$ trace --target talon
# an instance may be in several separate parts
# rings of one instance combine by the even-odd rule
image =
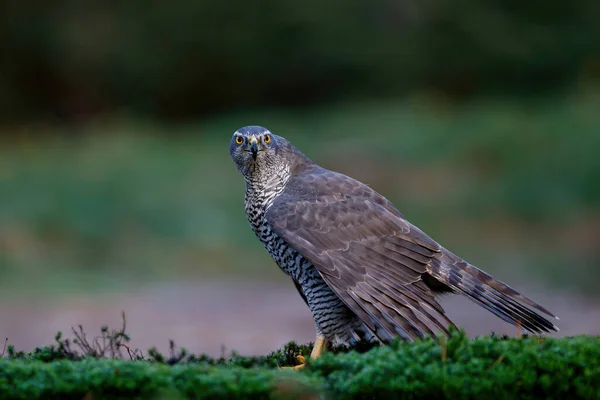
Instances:
[[[326,345],[326,341],[325,338],[319,335],[316,339],[310,358],[315,359],[321,355]],[[280,369],[285,369],[298,370],[302,369],[306,367],[306,359],[301,353],[295,358],[300,364],[295,366],[289,367],[280,367]]]
[[[295,366],[281,367],[280,369],[285,369],[296,370],[303,369],[306,365],[306,360],[304,356],[300,354],[300,355],[297,356],[296,359],[300,364]]]

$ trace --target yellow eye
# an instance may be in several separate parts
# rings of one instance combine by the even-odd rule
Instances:
[[[265,135],[263,139],[263,142],[267,144],[270,143],[271,139],[270,135]]]
[[[241,136],[236,136],[235,141],[236,144],[241,145],[244,141],[243,137]]]

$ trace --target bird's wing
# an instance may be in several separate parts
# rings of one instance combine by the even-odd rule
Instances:
[[[446,332],[446,327],[452,324],[434,297],[434,293],[424,280],[429,275],[456,292],[462,293],[508,322],[520,321],[525,329],[536,332],[550,330],[553,325],[542,317],[523,306],[523,302],[550,314],[538,305],[444,249],[419,229],[409,223],[389,201],[366,185],[344,175],[320,167],[291,177],[284,190],[267,210],[266,219],[278,235],[316,267],[326,282],[353,312],[385,343],[397,335],[409,339],[433,334],[439,330]]]

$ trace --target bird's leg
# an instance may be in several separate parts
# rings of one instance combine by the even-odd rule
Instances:
[[[327,341],[323,335],[318,333],[312,350],[311,352],[310,359],[313,360],[321,356],[327,344]],[[304,368],[306,365],[306,361],[305,357],[300,354],[296,358],[301,364],[291,367],[282,367],[285,369],[289,369],[298,370]]]

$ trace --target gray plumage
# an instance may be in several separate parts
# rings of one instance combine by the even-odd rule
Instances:
[[[506,321],[535,334],[559,330],[538,312],[554,317],[548,310],[445,249],[406,219],[388,200],[368,186],[347,176],[318,166],[282,137],[274,135],[261,126],[248,126],[235,131],[230,144],[230,155],[246,182],[245,210],[252,229],[279,267],[292,278],[313,316],[318,334],[337,344],[351,344],[360,339],[373,339],[387,343],[397,336],[409,340],[447,331],[451,323],[436,298],[440,293],[455,293],[463,295]]]

